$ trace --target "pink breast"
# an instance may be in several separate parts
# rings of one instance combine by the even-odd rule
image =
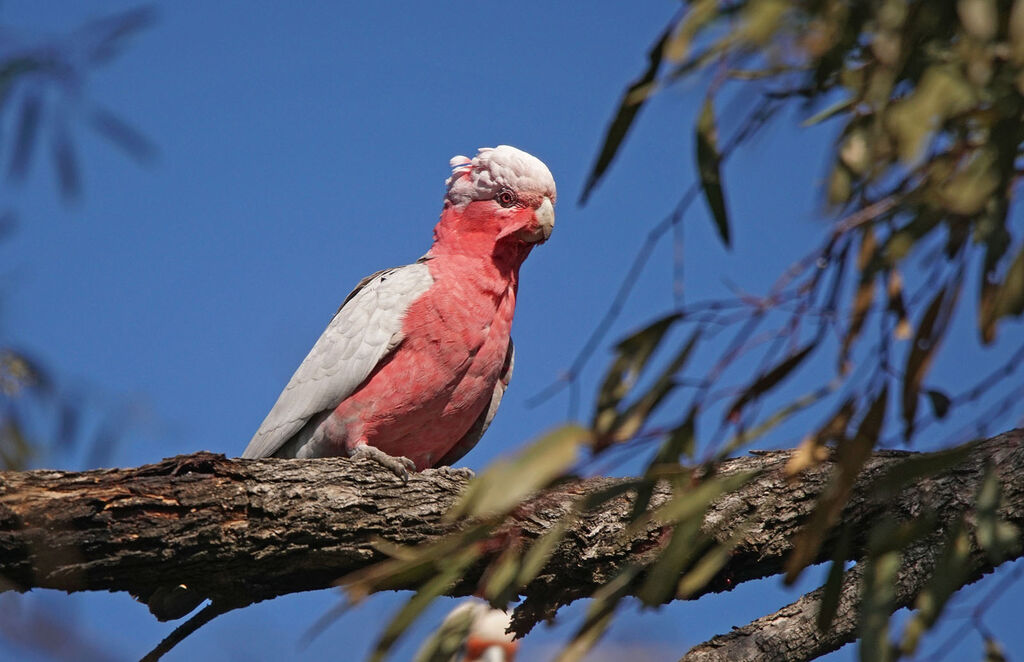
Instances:
[[[343,444],[349,449],[361,442],[369,443],[392,455],[409,457],[420,470],[432,466],[461,439],[489,404],[505,358],[515,304],[515,287],[509,283],[482,283],[475,279],[456,281],[453,287],[436,287],[446,274],[435,276],[435,286],[410,306],[403,323],[404,340],[388,360],[382,363],[361,388],[339,405],[332,417],[334,425],[345,430]]]

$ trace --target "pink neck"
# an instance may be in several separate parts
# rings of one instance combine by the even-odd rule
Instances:
[[[434,243],[427,255],[431,257],[460,257],[492,264],[499,272],[517,281],[519,267],[529,254],[533,246],[523,241],[513,234],[499,238],[509,220],[492,215],[484,205],[470,204],[460,208],[447,203],[434,230]]]

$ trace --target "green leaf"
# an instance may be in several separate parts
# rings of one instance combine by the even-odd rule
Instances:
[[[952,402],[949,396],[941,391],[933,389],[926,390],[926,395],[929,399],[936,418],[941,419],[945,418],[950,408]]]
[[[994,639],[987,635],[985,637],[984,662],[1007,662],[1007,658],[1000,644]]]
[[[489,565],[483,579],[482,595],[490,604],[503,606],[515,598],[515,593],[519,586],[517,580],[521,566],[521,560],[517,549],[513,546],[507,546],[498,557]]]
[[[949,599],[960,587],[969,574],[971,545],[967,532],[962,525],[958,525],[952,531],[937,562],[931,578],[919,594],[914,604],[916,612],[906,624],[900,646],[902,654],[909,656],[914,654],[920,641],[921,636],[934,626]]]
[[[789,375],[795,368],[799,366],[816,347],[816,343],[812,342],[807,345],[760,375],[734,402],[728,410],[727,419],[735,422],[740,415],[744,406],[762,395],[777,385]]]
[[[847,331],[843,338],[839,359],[839,372],[845,374],[849,368],[847,364],[851,350],[862,330],[866,319],[874,303],[875,297],[877,270],[873,265],[877,248],[877,242],[873,227],[869,225],[864,228],[862,232],[856,267],[859,274],[859,282],[851,306],[850,319]]]
[[[475,612],[471,607],[473,603],[463,603],[448,615],[437,630],[430,635],[414,656],[413,662],[450,662],[458,653],[464,644],[475,617]]]
[[[708,545],[708,539],[699,531],[704,517],[696,516],[680,522],[674,527],[668,543],[660,552],[657,558],[647,571],[645,579],[636,596],[647,606],[657,606],[667,601],[675,595],[681,573],[697,554]]]
[[[592,440],[591,431],[578,425],[570,424],[556,428],[528,446],[515,457],[495,461],[484,472],[473,479],[447,517],[452,520],[462,516],[475,517],[489,517],[508,512],[527,497],[562,475],[576,463],[580,450]]]
[[[799,576],[803,569],[817,558],[818,552],[827,532],[836,522],[848,500],[857,476],[869,457],[876,443],[884,421],[888,396],[887,387],[883,387],[864,416],[854,437],[839,444],[835,457],[835,474],[831,479],[828,487],[821,495],[808,521],[795,537],[792,550],[785,564],[785,583],[792,584]]]
[[[737,490],[757,476],[759,472],[739,472],[723,475],[716,475],[706,479],[694,487],[683,490],[648,514],[646,518],[639,520],[632,525],[637,528],[646,525],[647,521],[653,521],[663,524],[672,524],[696,517],[702,518],[711,503],[724,494]]]
[[[537,576],[546,564],[564,537],[566,531],[575,515],[567,515],[553,525],[541,536],[534,542],[523,556],[516,580],[519,586],[525,586]]]
[[[747,522],[737,528],[727,540],[713,547],[701,557],[693,567],[678,583],[676,596],[681,599],[687,599],[706,586],[728,562],[732,555],[735,548],[743,539],[747,531]]]
[[[1008,316],[1020,317],[1024,310],[1024,246],[1022,246],[1008,270],[1001,284],[995,292],[990,323],[993,327],[1002,318]]]
[[[447,563],[411,597],[392,619],[381,634],[369,659],[373,662],[379,662],[385,658],[399,638],[433,601],[461,578],[467,568],[480,557],[476,547],[471,547],[454,556],[449,558]]]
[[[616,356],[605,376],[599,391],[597,407],[593,422],[593,428],[599,435],[611,430],[618,415],[617,407],[626,396],[673,324],[681,318],[679,314],[671,314],[657,320],[619,342],[616,347]]]
[[[650,416],[676,386],[674,377],[685,365],[695,346],[700,334],[700,329],[697,329],[667,365],[649,389],[624,411],[618,414],[608,430],[596,429],[597,439],[594,449],[599,450],[611,443],[630,439],[640,431]]]
[[[846,561],[850,554],[852,543],[853,533],[850,528],[844,528],[838,540],[831,560],[831,564],[822,595],[820,607],[816,620],[816,624],[820,633],[827,633],[838,610],[840,599]]]
[[[699,174],[704,194],[720,237],[727,248],[731,246],[730,230],[721,177],[721,155],[718,148],[717,131],[712,103],[712,99],[708,97],[705,101],[696,125],[696,156]]]
[[[998,513],[1002,502],[1002,486],[998,475],[992,465],[988,465],[978,491],[976,510],[977,521],[975,535],[979,545],[994,564],[999,564],[1011,557],[1020,547],[1020,531],[1013,523],[1003,520]]]
[[[648,52],[648,66],[642,75],[632,83],[622,96],[615,117],[606,132],[600,152],[584,187],[579,202],[580,206],[585,205],[589,196],[613,160],[632,125],[637,114],[649,95],[663,59],[666,46],[674,28],[674,23],[666,28]]]
[[[655,467],[662,465],[677,465],[682,456],[692,457],[695,450],[696,440],[696,420],[697,408],[692,406],[684,421],[670,431],[667,437],[649,464],[647,474]]]
[[[831,105],[808,118],[801,123],[801,127],[807,128],[820,123],[848,110],[855,105],[856,99],[851,98],[843,100]]]
[[[889,618],[894,609],[896,594],[896,583],[901,562],[901,554],[896,551],[889,551],[865,560],[864,585],[860,607],[860,630],[859,659],[863,662],[888,662],[893,659],[893,650],[889,640]]]
[[[560,653],[554,662],[578,662],[597,642],[607,629],[616,609],[640,571],[640,566],[628,565],[609,581],[597,589],[592,597],[584,622],[574,635],[565,649]]]
[[[940,315],[945,307],[946,312],[955,305],[958,288],[954,288],[951,293],[945,286],[936,293],[919,322],[916,334],[908,355],[903,379],[902,398],[902,408],[904,427],[904,439],[909,440],[913,434],[916,414],[921,386],[947,328],[948,312]]]

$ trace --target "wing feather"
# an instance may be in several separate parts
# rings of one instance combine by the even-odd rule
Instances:
[[[345,300],[325,330],[294,374],[243,453],[242,458],[268,457],[275,453],[315,415],[334,408],[355,391],[381,361],[401,342],[403,318],[408,307],[433,284],[433,280],[425,262],[418,262],[411,265],[383,270],[363,279]]]

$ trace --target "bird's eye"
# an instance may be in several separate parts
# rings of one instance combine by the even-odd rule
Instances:
[[[514,205],[518,202],[518,197],[512,189],[504,188],[497,193],[495,200],[503,207],[510,207]]]

